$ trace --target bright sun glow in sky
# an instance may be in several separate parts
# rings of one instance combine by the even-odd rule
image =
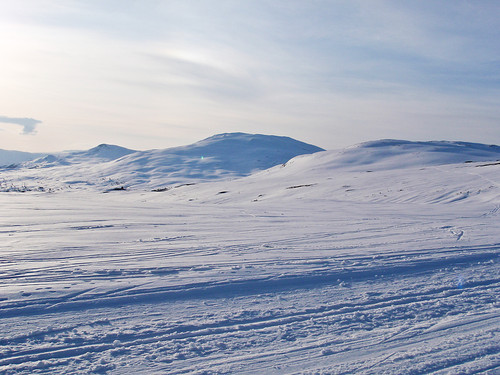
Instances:
[[[163,148],[191,143],[217,133],[240,132],[285,135],[329,149],[339,148],[364,141],[385,138],[417,140],[458,140],[500,144],[500,1],[371,0],[254,0],[250,1],[154,0],[0,0],[0,78],[0,148],[28,151],[54,151],[89,148],[101,143],[110,143],[136,149]]]

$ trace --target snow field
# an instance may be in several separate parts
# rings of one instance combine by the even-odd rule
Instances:
[[[0,374],[133,374],[500,374],[500,221],[500,152],[498,147],[458,142],[435,142],[375,141],[339,151],[319,152],[276,163],[290,152],[295,155],[313,150],[291,139],[236,134],[216,136],[187,147],[138,153],[109,144],[0,171],[0,330]],[[241,157],[217,159],[245,146]],[[214,151],[213,156],[199,158],[200,151]],[[270,163],[276,167],[250,174]],[[285,144],[284,153],[273,152]]]
[[[490,204],[391,204],[339,202],[329,205],[300,201],[294,206],[278,201],[264,205],[236,204],[159,203],[158,193],[118,193],[97,195],[91,193],[1,194],[4,215],[0,224],[2,277],[0,313],[3,334],[0,343],[0,373],[14,373],[234,373],[365,373],[421,374],[426,373],[495,373],[499,368],[500,290],[498,228],[496,212],[490,213]]]

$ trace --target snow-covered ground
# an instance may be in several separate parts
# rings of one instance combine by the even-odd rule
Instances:
[[[398,141],[377,141],[338,151],[328,151],[297,157],[286,163],[245,177],[184,184],[160,180],[160,174],[153,174],[160,191],[152,191],[150,183],[130,178],[128,190],[103,193],[89,183],[87,189],[60,189],[56,192],[0,193],[0,331],[0,373],[217,374],[500,374],[500,163],[500,150],[496,147],[459,143],[410,143]],[[15,172],[19,182],[30,173],[20,169],[1,172],[7,186]],[[57,180],[50,166],[38,182],[50,184]],[[121,163],[134,154],[117,159]]]

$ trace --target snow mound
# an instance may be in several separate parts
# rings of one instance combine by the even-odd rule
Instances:
[[[341,152],[337,159],[337,163],[347,165],[378,165],[378,167],[383,169],[404,168],[412,166],[420,166],[439,165],[480,161],[487,161],[500,159],[500,147],[495,145],[487,145],[478,143],[441,141],[417,142],[398,140],[379,140],[377,141],[367,142],[348,148]]]

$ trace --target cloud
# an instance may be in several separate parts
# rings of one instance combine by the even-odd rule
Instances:
[[[130,140],[130,146],[136,148],[172,146],[171,131],[187,142],[218,132],[231,131],[261,132],[290,135],[330,149],[380,137],[442,139],[449,137],[498,143],[500,135],[493,130],[499,117],[500,79],[499,71],[500,1],[485,0],[479,4],[465,0],[450,2],[415,2],[391,0],[366,1],[354,0],[276,1],[256,0],[249,2],[220,1],[216,3],[194,0],[149,1],[147,6],[135,0],[92,0],[54,1],[26,0],[22,2],[7,2],[0,13],[0,31],[15,38],[1,38],[2,67],[6,77],[0,97],[4,109],[28,100],[49,114],[56,112],[63,123],[51,122],[50,127],[65,127],[69,131],[59,132],[61,142],[41,137],[23,137],[43,145],[73,142],[76,132],[91,145],[102,131]],[[25,134],[33,133],[38,123],[31,119],[7,119],[0,116],[0,121],[23,125]],[[46,92],[47,81],[55,88],[42,98],[38,92]]]
[[[5,123],[19,125],[23,127],[23,132],[21,133],[25,135],[30,134],[34,134],[36,130],[36,126],[40,123],[42,123],[42,121],[30,118],[15,118],[4,116],[0,116],[0,123]]]

